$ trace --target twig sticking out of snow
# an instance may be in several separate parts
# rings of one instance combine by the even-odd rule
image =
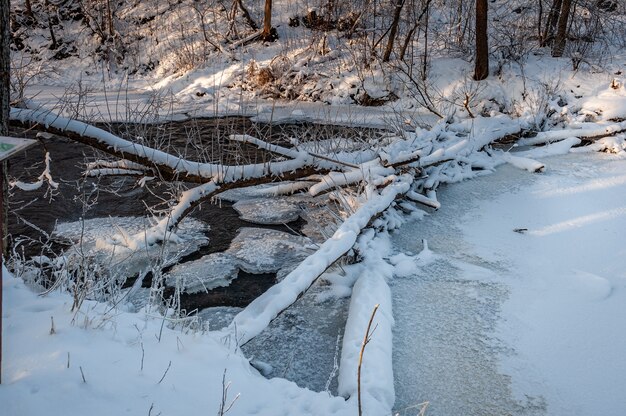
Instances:
[[[376,329],[376,326],[372,331],[371,329],[372,323],[380,304],[376,304],[374,307],[369,321],[367,327],[361,347],[359,355],[358,367],[357,374],[358,398],[358,412],[359,416],[363,415],[362,410],[361,387],[361,371],[365,349],[367,345],[371,340],[373,333]]]

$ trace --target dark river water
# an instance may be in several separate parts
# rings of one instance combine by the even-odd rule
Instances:
[[[42,171],[45,153],[50,152],[52,177],[60,186],[54,191],[44,185],[40,190],[26,192],[14,187],[10,195],[9,226],[10,245],[19,242],[20,252],[28,258],[37,255],[58,255],[66,246],[59,239],[49,238],[57,223],[113,216],[144,217],[151,214],[148,207],[164,209],[163,199],[169,199],[171,192],[169,185],[150,182],[144,187],[136,187],[136,177],[85,178],[83,174],[87,162],[108,158],[103,153],[64,137],[55,136],[48,139],[41,139],[40,144],[10,159],[9,177],[26,182],[35,182]],[[98,126],[129,139],[141,142],[193,160],[231,164],[268,162],[274,156],[250,146],[232,142],[226,139],[231,134],[247,134],[287,146],[292,136],[301,141],[327,139],[339,137],[358,140],[381,133],[376,129],[356,129],[339,126],[318,126],[308,123],[275,125],[255,123],[242,116],[210,119],[195,119],[158,124],[111,124]],[[206,293],[184,296],[181,300],[187,310],[212,306],[244,306],[276,282],[274,272],[255,276],[240,270],[239,276],[227,287],[217,288]],[[209,224],[210,242],[181,261],[191,261],[211,253],[225,251],[241,227],[252,225],[240,219],[230,202],[221,201],[217,203],[205,203],[190,215]],[[286,225],[253,225],[258,228],[270,228],[290,233],[298,233],[304,222],[300,219]],[[13,127],[10,134],[16,137],[36,138],[37,131]],[[143,282],[143,286],[150,286],[150,275]],[[126,286],[132,284],[134,276],[129,276]]]

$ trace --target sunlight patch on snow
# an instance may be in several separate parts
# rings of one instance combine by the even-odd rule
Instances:
[[[626,206],[605,211],[581,216],[550,225],[538,229],[527,231],[531,235],[542,236],[569,231],[575,229],[602,222],[613,220],[619,217],[626,216]]]

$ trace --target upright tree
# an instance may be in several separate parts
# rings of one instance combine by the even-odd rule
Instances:
[[[568,31],[568,26],[569,18],[571,7],[571,0],[562,0],[560,13],[558,21],[557,33],[555,39],[552,49],[552,57],[561,57],[563,54],[565,48]]]
[[[476,0],[476,42],[474,80],[483,80],[487,78],[489,74],[488,38],[487,34],[488,4],[487,0]]]
[[[265,0],[264,12],[263,29],[260,37],[265,41],[269,41],[274,40],[274,36],[272,33],[271,19],[272,11],[272,0]]]
[[[10,0],[0,0],[0,135],[6,136],[8,133],[8,126],[10,95],[10,51],[9,47],[10,39],[9,18],[10,8]]]
[[[10,0],[0,0],[0,135],[4,136],[8,135],[8,129],[10,97],[10,51],[9,47],[10,41],[9,16],[10,10]],[[2,364],[2,312],[2,272],[0,269],[0,382],[1,384]],[[0,220],[0,258],[5,250],[4,237],[6,229],[5,221],[6,216],[4,212],[0,212],[1,217]],[[4,189],[6,182],[4,178],[6,171],[6,163],[2,163],[0,175],[0,198],[4,199],[6,192]]]
[[[550,42],[554,35],[554,31],[557,25],[558,20],[562,2],[562,0],[553,0],[547,19],[543,34],[540,40],[540,46],[544,47]]]
[[[395,7],[394,12],[392,23],[390,27],[389,35],[388,40],[383,56],[383,62],[388,62],[390,58],[393,48],[399,24],[400,17],[403,6],[404,6],[405,0],[398,0]]]

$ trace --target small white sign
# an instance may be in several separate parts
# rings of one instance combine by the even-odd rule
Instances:
[[[19,152],[24,150],[29,147],[37,144],[37,140],[19,138],[0,136],[0,161],[5,160]]]

